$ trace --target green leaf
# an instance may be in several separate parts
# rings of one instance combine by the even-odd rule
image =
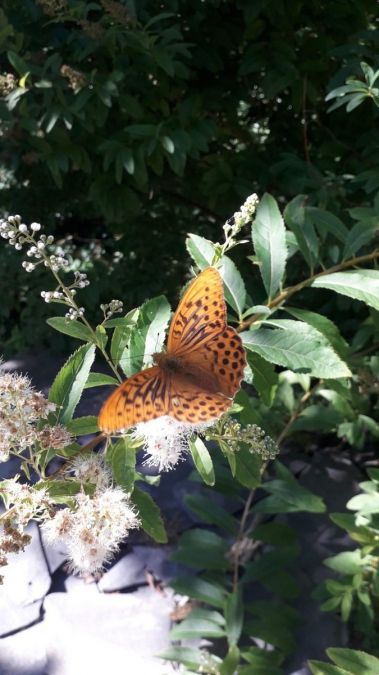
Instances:
[[[138,510],[143,530],[158,543],[167,543],[167,536],[159,508],[149,494],[135,486],[130,500],[135,504]]]
[[[310,269],[312,270],[318,260],[319,246],[319,242],[311,219],[304,205],[306,198],[304,195],[297,195],[287,206],[284,211],[284,218],[287,225],[294,233],[300,250]]]
[[[128,441],[128,437],[122,437],[113,445],[110,457],[111,459],[112,471],[115,481],[128,493],[133,490],[135,475],[136,453],[135,448],[132,447]]]
[[[180,538],[176,549],[171,558],[176,561],[195,568],[204,569],[214,569],[225,570],[230,566],[226,556],[229,549],[228,544],[218,535],[208,530],[195,528],[184,533]]]
[[[272,405],[278,385],[278,375],[275,371],[274,366],[256,353],[248,352],[247,359],[249,365],[253,373],[253,384],[264,404],[268,407]]]
[[[122,358],[120,364],[127,376],[141,369],[146,362],[151,362],[153,354],[162,350],[165,338],[165,334],[171,313],[171,309],[167,299],[163,296],[159,296],[144,303],[141,308],[135,325],[131,333],[129,353],[130,361],[126,364]]]
[[[242,657],[254,668],[250,671],[252,675],[283,675],[283,672],[279,665],[283,657],[278,650],[271,650],[255,647],[251,647],[247,650],[242,652]]]
[[[357,222],[350,231],[347,236],[343,253],[343,259],[352,257],[364,246],[373,239],[378,228],[378,224],[376,218],[375,218],[374,222]]]
[[[246,303],[246,289],[242,278],[237,268],[231,259],[224,255],[218,264],[218,268],[224,283],[224,288],[225,298],[228,304],[235,310],[239,317],[241,317]],[[195,234],[190,234],[186,241],[187,250],[198,266],[202,270],[211,265],[214,257],[215,251],[213,243]]]
[[[238,647],[234,645],[230,647],[227,654],[219,668],[219,675],[234,675],[236,671],[237,667],[240,662],[240,653]]]
[[[257,526],[253,531],[254,540],[259,541],[275,546],[288,546],[296,543],[297,539],[296,532],[286,524],[277,522],[269,522]]]
[[[379,513],[379,493],[376,492],[372,494],[361,494],[357,495],[352,498],[347,502],[346,507],[351,510],[358,511],[364,516]]]
[[[261,328],[244,332],[240,334],[246,349],[255,352],[268,361],[285,367],[296,372],[303,372],[315,377],[332,379],[352,376],[348,366],[343,362],[332,348],[327,339],[317,330],[304,322],[289,320],[270,320],[266,322],[274,326],[274,329]]]
[[[20,76],[24,75],[30,69],[25,61],[20,56],[20,55],[13,51],[9,50],[7,53],[8,60],[12,66]]]
[[[276,467],[278,478],[264,483],[261,488],[271,493],[271,496],[260,501],[254,505],[254,511],[258,513],[288,513],[302,511],[306,511],[314,513],[320,513],[325,512],[326,508],[322,499],[302,486],[288,470],[277,460]]]
[[[225,636],[225,630],[215,623],[213,622],[202,619],[193,619],[190,615],[187,619],[183,620],[180,624],[176,625],[170,632],[169,636],[172,641],[207,637],[220,638]]]
[[[194,599],[216,607],[223,608],[224,606],[225,591],[223,587],[217,584],[206,581],[200,577],[188,576],[184,576],[180,577],[177,577],[170,585],[175,591],[183,595],[187,595]]]
[[[379,311],[379,271],[371,269],[358,269],[353,271],[338,272],[317,277],[312,283],[312,287],[319,288],[325,288],[361,301]]]
[[[71,355],[57,375],[49,391],[48,400],[53,403],[59,406],[54,415],[56,421],[65,424],[72,419],[76,407],[80,399],[88,377],[95,355],[95,345],[90,345],[86,344],[81,347]]]
[[[159,657],[164,660],[177,662],[182,664],[186,667],[197,672],[199,668],[203,666],[205,660],[216,669],[221,662],[220,658],[214,655],[210,655],[208,651],[202,650],[198,648],[182,647],[171,647],[158,654]]]
[[[241,635],[243,624],[243,605],[240,586],[237,591],[233,591],[226,596],[225,603],[225,607],[226,631],[229,647],[236,646]]]
[[[236,469],[235,474],[237,479],[242,485],[251,489],[257,487],[261,484],[261,471],[263,462],[261,458],[258,454],[250,452],[250,451],[246,446],[242,446],[235,454],[236,464]]]
[[[378,675],[379,671],[379,659],[376,657],[365,652],[357,650],[341,648],[328,648],[326,652],[329,658],[335,662],[337,666],[345,669],[353,675]]]
[[[118,366],[125,348],[128,343],[133,327],[137,320],[139,313],[139,309],[133,309],[126,316],[119,320],[113,332],[111,344],[111,357],[114,363]]]
[[[308,664],[311,671],[312,675],[352,675],[349,672],[334,665],[326,663],[316,660],[309,660]]]
[[[210,241],[196,234],[189,234],[186,240],[186,247],[188,252],[197,265],[202,270],[211,265],[215,254],[214,244]]]
[[[97,416],[85,416],[73,419],[66,424],[67,428],[73,435],[78,436],[96,433],[99,431],[98,422]]]
[[[285,311],[291,315],[313,327],[322,334],[323,334],[333,348],[342,359],[346,357],[349,347],[348,343],[346,341],[342,336],[338,328],[331,320],[324,316],[308,310],[285,306]]]
[[[60,332],[68,335],[72,337],[77,338],[86,342],[94,342],[94,336],[88,327],[76,320],[68,320],[63,317],[54,317],[46,320],[47,324],[52,327],[56,330]]]
[[[363,556],[360,548],[353,551],[344,551],[334,556],[324,559],[323,564],[324,564],[331,569],[341,574],[349,575],[353,575],[360,572],[368,564],[371,559],[371,556]]]
[[[197,469],[203,480],[208,485],[214,485],[215,481],[215,477],[212,460],[207,448],[203,442],[198,436],[193,440],[191,440],[189,445],[193,460]]]
[[[273,297],[280,288],[284,274],[287,255],[287,251],[285,235],[285,229],[280,211],[274,198],[270,194],[265,194],[261,200],[258,206],[252,228],[252,235],[256,256],[265,288],[269,299]]]
[[[344,418],[340,412],[332,407],[328,407],[322,404],[315,404],[309,406],[303,410],[291,426],[291,431],[318,431],[323,432],[334,431]]]
[[[108,385],[115,385],[117,386],[121,383],[114,377],[100,373],[91,372],[88,377],[87,381],[85,385],[84,389],[95,387]]]
[[[231,515],[221,506],[208,498],[201,495],[187,495],[184,499],[187,506],[197,515],[206,522],[217,526],[221,529],[233,535],[237,533],[239,525],[237,520]]]
[[[315,207],[307,207],[307,211],[311,219],[318,229],[318,230],[322,238],[325,231],[344,244],[349,234],[349,230],[338,217],[331,213]]]

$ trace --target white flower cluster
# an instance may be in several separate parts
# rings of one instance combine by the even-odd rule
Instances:
[[[62,448],[71,443],[71,436],[65,428],[59,425],[55,426],[46,425],[41,430],[37,429],[36,422],[40,419],[46,419],[50,413],[56,410],[56,404],[48,401],[41,393],[34,390],[28,378],[14,373],[4,373],[0,373],[0,462],[7,461],[11,452],[20,453],[26,448],[38,443],[45,447]]]
[[[169,416],[163,416],[150,421],[137,424],[132,434],[135,439],[143,439],[144,449],[148,456],[145,462],[146,465],[156,467],[161,471],[166,471],[171,469],[182,459],[184,454],[189,451],[189,440],[192,434],[196,432],[203,431],[214,424],[214,420],[206,422],[194,424],[184,422],[180,422]]]
[[[50,303],[54,301],[63,300],[65,296],[62,292],[56,291],[41,291],[41,296],[44,300],[46,303]]]
[[[52,505],[52,502],[44,488],[38,489],[32,486],[18,482],[18,476],[11,479],[5,480],[0,483],[2,497],[7,508],[13,507],[12,512],[12,519],[13,523],[17,522],[17,528],[21,531],[28,523],[31,519],[35,518],[42,519],[47,516]]]
[[[79,318],[84,316],[85,308],[81,307],[77,309],[75,308],[70,308],[68,312],[64,315],[67,320],[75,320]]]
[[[109,319],[113,314],[122,312],[123,310],[123,302],[120,300],[114,299],[109,303],[105,304],[101,304],[100,307],[104,314],[105,319]]]
[[[258,205],[259,199],[256,193],[253,193],[247,198],[242,206],[241,206],[239,211],[234,213],[231,220],[234,220],[234,225],[229,225],[232,229],[235,228],[235,231],[232,232],[232,236],[238,233],[241,228],[246,224],[251,221]]]
[[[88,279],[86,274],[78,271],[74,271],[75,281],[72,287],[83,288],[89,285],[90,283]]]
[[[22,265],[26,272],[32,272],[39,264],[43,263],[46,267],[50,267],[55,272],[68,267],[69,263],[62,255],[48,255],[46,248],[54,242],[54,237],[51,235],[48,236],[43,234],[36,238],[36,234],[41,230],[41,224],[34,222],[29,226],[21,222],[21,217],[18,215],[14,215],[0,221],[0,236],[8,240],[9,244],[14,246],[16,250],[21,250],[25,244],[29,247],[26,251],[26,255],[33,261],[23,261]]]
[[[80,481],[82,484],[89,483],[96,486],[96,490],[101,491],[110,487],[112,480],[112,475],[110,470],[106,465],[102,456],[94,453],[79,454],[73,461],[67,470],[67,474],[73,473],[76,479]]]
[[[97,492],[91,497],[81,492],[74,497],[75,505],[75,510],[64,508],[58,511],[53,519],[46,522],[43,527],[48,539],[52,543],[63,542],[66,548],[71,570],[86,575],[93,574],[101,570],[105,563],[109,561],[118,548],[123,539],[127,536],[130,529],[138,527],[140,523],[137,515],[127,496],[121,488],[108,488],[101,492]]]

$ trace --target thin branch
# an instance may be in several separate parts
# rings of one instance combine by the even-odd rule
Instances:
[[[316,279],[326,275],[335,273],[352,267],[356,267],[365,263],[374,261],[379,259],[379,250],[375,250],[374,252],[366,255],[352,258],[315,274],[293,286],[288,287],[279,293],[275,298],[268,302],[267,306],[271,309],[277,308],[279,306],[293,295],[299,292],[311,284]],[[238,332],[248,329],[252,324],[260,320],[263,315],[258,313],[241,322],[237,329]]]

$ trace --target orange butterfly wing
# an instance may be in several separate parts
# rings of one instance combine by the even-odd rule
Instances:
[[[156,365],[132,376],[116,389],[102,407],[99,417],[99,426],[104,432],[111,433],[167,414],[182,422],[197,423],[216,419],[230,407],[233,397],[239,388],[246,362],[245,352],[241,340],[235,330],[226,324],[226,307],[224,299],[222,278],[216,268],[208,267],[192,281],[179,304],[170,327],[167,351],[174,357],[179,359],[183,372],[168,372]],[[187,368],[190,376],[184,374]]]
[[[225,326],[223,332],[202,345],[200,349],[189,352],[185,355],[185,362],[190,368],[198,370],[200,375],[204,373],[204,380],[211,373],[217,386],[217,390],[226,396],[233,398],[239,389],[244,374],[244,370],[246,366],[246,355],[241,339],[235,330],[229,326]]]
[[[170,396],[170,383],[165,374],[158,366],[153,366],[130,377],[116,389],[106,401],[101,409],[98,419],[99,428],[109,434],[161,416],[169,414]]]
[[[214,267],[208,267],[192,281],[180,302],[171,324],[168,338],[167,351],[177,356],[181,356],[198,348],[223,331],[226,325],[226,307],[223,294],[223,282],[219,273]]]
[[[184,377],[180,375],[176,375],[172,378],[171,385],[171,390],[169,414],[180,422],[188,422],[192,424],[203,423],[220,417],[230,406],[232,401],[222,394],[208,392],[202,389],[200,385],[190,382]]]

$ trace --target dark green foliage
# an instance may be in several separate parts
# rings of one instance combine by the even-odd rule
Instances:
[[[249,192],[269,190],[282,200],[304,192],[313,207],[330,207],[335,214],[365,202],[365,193],[378,189],[376,107],[364,102],[365,125],[362,130],[359,111],[346,116],[344,107],[328,115],[325,94],[353,75],[364,82],[360,61],[371,61],[378,34],[374,21],[378,5],[372,0],[357,3],[261,2],[180,2],[169,0],[165,3],[107,0],[91,3],[74,0],[5,0],[0,11],[0,54],[1,208],[20,212],[26,220],[40,220],[59,236],[71,234],[79,250],[93,237],[106,249],[95,266],[96,281],[87,294],[89,309],[109,295],[104,271],[109,265],[115,245],[111,232],[118,234],[117,247],[125,256],[109,283],[133,306],[160,291],[173,295],[184,274],[184,255],[179,243],[187,230],[212,235]],[[21,282],[2,303],[2,343],[17,349],[23,344],[16,322],[26,327],[27,345],[44,342],[44,335],[35,330],[36,306],[29,293],[29,278],[20,272]],[[312,256],[312,239],[319,215],[315,208],[314,225],[308,224],[300,249]],[[17,264],[1,253],[0,286]],[[372,76],[366,66],[365,73],[370,84]]]

